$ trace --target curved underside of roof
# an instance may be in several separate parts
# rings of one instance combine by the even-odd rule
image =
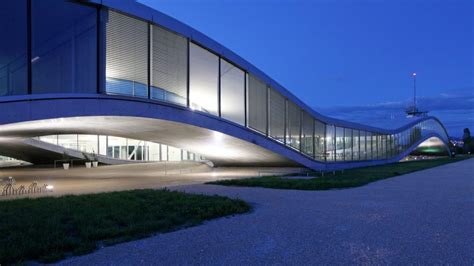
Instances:
[[[411,146],[385,159],[375,160],[332,162],[318,161],[266,136],[242,126],[214,116],[171,105],[133,98],[102,95],[55,97],[49,96],[30,98],[14,101],[0,101],[4,113],[0,117],[0,149],[4,155],[15,157],[15,144],[32,137],[56,134],[94,134],[133,138],[166,144],[203,155],[217,165],[229,165],[293,166],[298,165],[317,170],[341,169],[397,162],[412,152],[419,144],[432,137],[439,138],[446,147],[448,147],[447,136],[435,131],[423,130],[417,122],[390,133],[395,134],[414,127],[420,128]],[[426,118],[422,120],[438,123],[435,118]],[[16,152],[17,159],[22,159],[20,153]]]

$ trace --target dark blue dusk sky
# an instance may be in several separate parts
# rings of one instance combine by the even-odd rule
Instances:
[[[216,0],[140,0],[140,1],[181,21],[202,32],[235,52],[259,68],[318,111],[326,115],[382,127],[394,127],[403,122],[403,111],[412,98],[412,85],[411,72],[416,71],[420,107],[439,117],[453,136],[461,136],[463,127],[474,127],[474,0],[400,0],[396,1],[374,0]]]

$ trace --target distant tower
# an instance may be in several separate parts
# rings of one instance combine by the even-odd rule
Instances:
[[[407,117],[419,117],[426,116],[428,112],[426,111],[421,111],[417,108],[416,91],[416,79],[417,73],[415,72],[412,73],[413,81],[413,105],[408,107],[406,110]]]

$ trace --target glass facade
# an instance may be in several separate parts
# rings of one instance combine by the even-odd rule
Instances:
[[[69,134],[67,135],[51,135],[36,137],[37,140],[70,149],[86,153],[86,156],[91,157],[94,155],[101,155],[108,158],[132,161],[197,161],[205,159],[202,156],[177,148],[153,142],[112,136],[93,135]]]
[[[190,104],[192,109],[197,110],[215,115],[218,115],[218,87],[219,79],[218,75],[219,71],[219,57],[196,44],[190,43],[190,99]]]
[[[335,161],[336,159],[336,150],[335,152],[336,145],[336,130],[334,125],[327,125],[326,128],[326,153],[327,161]]]
[[[360,145],[359,130],[354,130],[356,129],[352,130],[353,137],[352,140],[353,144],[352,149],[352,160],[356,161],[360,160]]]
[[[106,15],[105,23],[106,27],[105,41],[106,45],[106,94],[126,95],[144,98],[148,98],[148,23],[110,10]]]
[[[287,138],[286,143],[287,145],[296,149],[300,150],[300,145],[301,139],[300,141],[301,133],[301,109],[295,104],[291,102],[287,102]]]
[[[187,40],[183,37],[166,30],[161,27],[153,25],[151,32],[152,35],[150,69],[151,67],[151,75],[150,98],[152,99],[170,102],[182,105],[187,105],[187,69],[188,65],[187,60]]]
[[[31,0],[31,11],[26,0],[4,2],[0,11],[0,31],[4,41],[0,43],[0,96],[55,93],[101,93],[134,97],[168,103],[207,113],[252,129],[317,161],[339,162],[387,159],[399,155],[423,139],[435,134],[448,143],[448,138],[442,125],[435,119],[426,120],[395,134],[381,130],[373,130],[341,125],[329,125],[313,116],[311,111],[300,107],[285,92],[272,87],[242,67],[214,52],[192,42],[192,37],[187,38],[153,23],[115,11],[84,4],[79,1],[45,0]],[[195,158],[194,154],[165,145],[108,136],[84,135],[57,135],[43,138],[63,146],[83,151],[126,160],[172,160]]]
[[[315,159],[319,161],[324,161],[326,160],[325,139],[325,134],[326,128],[325,124],[317,120],[315,120],[314,139],[315,145],[315,149],[314,156],[315,154]]]
[[[345,128],[344,131],[344,159],[345,161],[349,161],[353,160],[352,157],[353,140],[352,137],[352,129]]]
[[[382,135],[378,134],[376,137],[376,150],[377,152],[376,159],[383,159],[383,148],[382,139]]]
[[[241,125],[245,125],[245,72],[230,63],[225,60],[221,59],[220,67],[221,97],[221,117]]]
[[[267,133],[267,89],[266,84],[262,82],[256,78],[252,75],[248,75],[248,87],[247,102],[248,126],[253,129],[261,132],[265,134]]]
[[[280,142],[285,142],[285,127],[286,121],[285,123],[286,113],[286,99],[280,93],[273,89],[270,89],[269,98],[269,136],[276,140]]]
[[[367,147],[366,132],[361,130],[359,134],[360,135],[359,138],[360,145],[359,146],[360,150],[359,151],[359,159],[362,160],[367,160]]]
[[[338,127],[336,127],[335,144],[335,151],[336,161],[344,161],[344,128]]]
[[[27,75],[27,4],[26,0],[17,0],[15,1],[6,1],[2,2],[0,10],[0,33],[2,37],[0,43],[0,96],[17,95],[28,94]]]
[[[373,148],[372,143],[372,133],[370,132],[366,132],[366,158],[367,160],[371,160],[375,159],[372,152]]]
[[[301,151],[307,155],[311,156],[312,158],[314,155],[314,120],[308,113],[304,112],[302,114],[302,122],[301,143]]]
[[[81,5],[67,1],[47,0],[32,0],[32,53],[31,57],[32,79],[32,92],[37,94],[48,93],[95,93],[97,86],[97,8]]]

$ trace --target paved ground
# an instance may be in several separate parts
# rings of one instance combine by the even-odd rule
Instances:
[[[102,166],[95,168],[76,167],[69,170],[46,168],[6,168],[0,169],[0,180],[10,176],[15,177],[17,189],[21,184],[27,187],[35,180],[40,185],[46,184],[54,186],[54,191],[46,194],[42,194],[5,196],[0,196],[0,200],[22,197],[34,197],[50,195],[57,196],[67,194],[80,194],[143,188],[156,188],[167,187],[186,184],[193,184],[202,183],[219,179],[227,179],[251,177],[273,173],[285,174],[302,171],[298,168],[286,168],[244,167],[234,168],[230,167],[210,168],[205,164],[186,162],[177,163],[170,162],[166,163],[149,163],[107,166]],[[3,193],[0,185],[0,195]]]
[[[199,226],[101,249],[95,253],[62,261],[60,264],[82,265],[151,264],[169,265],[198,264],[223,265],[269,264],[431,264],[474,265],[474,159],[464,161],[377,182],[360,188],[328,191],[300,191],[251,188],[237,188],[203,185],[182,186],[178,189],[195,193],[218,194],[241,198],[253,204],[255,209],[252,213],[214,220]]]

